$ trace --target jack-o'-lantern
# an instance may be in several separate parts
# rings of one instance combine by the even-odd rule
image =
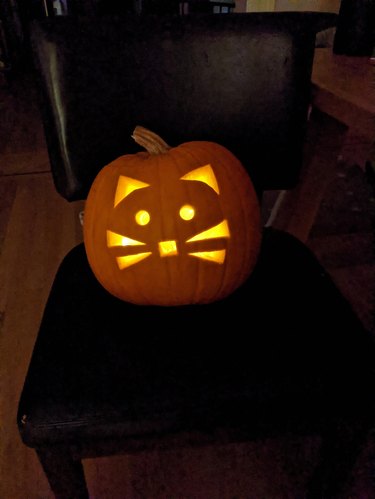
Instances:
[[[149,304],[166,306],[207,303],[219,300],[230,294],[248,278],[255,265],[260,247],[261,235],[259,202],[251,180],[240,161],[227,149],[216,143],[204,141],[192,141],[171,148],[156,134],[142,127],[136,127],[132,138],[147,151],[121,156],[103,168],[93,182],[85,204],[84,223],[84,242],[89,264],[95,276],[105,289],[118,298],[139,305]]]

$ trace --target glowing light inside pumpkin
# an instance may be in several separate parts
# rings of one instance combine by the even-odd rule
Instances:
[[[150,220],[150,214],[145,210],[141,210],[136,213],[135,218],[136,221],[139,225],[144,226],[148,224]]]
[[[135,190],[144,188],[149,186],[150,184],[145,183],[141,181],[125,176],[120,175],[117,185],[114,202],[114,207],[116,207],[121,201]]]
[[[135,255],[131,255],[116,257],[116,259],[119,269],[122,270],[125,268],[135,264],[146,258],[151,255],[151,252],[146,252],[144,253],[140,253]]]
[[[158,243],[159,249],[159,253],[161,257],[177,255],[178,254],[176,241],[172,240],[168,241],[163,241]]]
[[[215,251],[197,252],[193,252],[189,253],[189,255],[197,257],[203,259],[211,261],[216,263],[223,264],[225,260],[226,252],[226,250],[219,250]]]
[[[187,242],[200,241],[200,240],[216,238],[229,238],[230,236],[227,220],[223,220],[222,222],[211,228],[202,232],[197,234],[191,238],[187,240]]]
[[[180,217],[184,220],[192,220],[195,214],[195,208],[190,205],[185,205],[183,206],[182,206],[179,212],[180,213]]]
[[[125,246],[144,245],[145,243],[129,238],[117,233],[107,230],[107,247]]]
[[[216,177],[210,164],[200,167],[189,172],[185,175],[181,177],[181,180],[198,181],[202,182],[206,184],[214,190],[219,196],[219,192],[220,193]]]
[[[219,189],[214,172],[210,164],[197,168],[189,172],[180,178],[182,180],[203,182],[219,194]],[[114,205],[116,206],[124,199],[135,190],[151,186],[150,185],[135,179],[121,175],[119,178],[116,190]],[[213,239],[218,238],[230,238],[229,226],[227,220],[224,220],[218,224],[197,234],[186,241],[186,243]],[[125,247],[130,246],[145,245],[146,243],[130,238],[109,230],[107,230],[107,247]],[[226,249],[221,250],[188,252],[188,255],[220,264],[224,263],[226,255]],[[136,254],[116,257],[116,261],[120,270],[124,269],[141,261],[151,255],[153,252],[144,252]],[[158,241],[159,256],[164,257],[178,255],[177,242],[174,240]],[[179,213],[180,217],[186,221],[192,220],[195,215],[195,208],[189,204],[185,204],[180,208]],[[139,210],[135,216],[135,220],[138,225],[143,226],[149,223],[151,218],[149,212],[145,210]]]
[[[187,242],[199,241],[207,239],[222,238],[229,238],[230,236],[228,222],[225,220],[217,225],[209,229],[198,234],[187,240]],[[206,260],[208,260],[219,264],[223,264],[225,260],[226,252],[225,248],[224,250],[210,251],[190,252],[189,255]]]

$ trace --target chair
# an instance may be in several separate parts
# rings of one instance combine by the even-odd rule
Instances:
[[[307,487],[306,498],[338,498],[374,420],[375,355],[373,339],[308,247],[288,233],[264,226],[260,253],[255,269],[245,283],[225,299],[210,304],[173,307],[136,306],[111,296],[98,282],[89,267],[83,243],[71,249],[59,266],[45,309],[19,403],[17,424],[24,444],[35,449],[55,495],[61,499],[89,497],[81,462],[83,458],[131,452],[159,445],[184,445],[258,438],[286,433],[322,436],[321,456]],[[31,38],[52,173],[57,191],[68,201],[85,200],[98,170],[120,155],[140,150],[130,137],[136,125],[146,126],[174,145],[193,140],[212,140],[230,149],[248,169],[260,198],[265,189],[289,189],[297,184],[302,161],[310,94],[310,80],[316,32],[334,25],[336,17],[330,14],[288,12],[252,14],[78,18],[56,18],[32,22]]]

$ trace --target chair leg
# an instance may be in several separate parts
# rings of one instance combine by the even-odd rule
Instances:
[[[74,459],[67,449],[54,448],[52,449],[37,449],[36,451],[39,459],[52,490],[55,495],[56,499],[89,499],[89,496],[86,484],[82,462]]]
[[[370,425],[368,421],[342,421],[332,424],[323,438],[320,454],[320,460],[308,484],[306,499],[342,499],[345,487],[347,486],[361,449],[365,442],[370,432]]]

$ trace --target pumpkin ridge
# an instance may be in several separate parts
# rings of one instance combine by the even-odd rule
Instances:
[[[158,156],[154,159],[158,162],[157,163],[158,185],[162,185],[163,181],[164,174],[164,170],[168,171],[170,168],[171,156],[166,156],[162,158]],[[165,271],[164,269],[165,278],[162,279],[163,284],[166,280],[168,289],[172,288],[173,282],[172,271],[171,266],[169,260],[164,263]],[[164,217],[161,217],[160,232],[160,241],[165,239],[164,234],[168,233],[165,226],[166,225],[166,221]],[[164,198],[162,190],[159,193],[159,201],[160,211],[162,214],[166,210]],[[167,291],[163,290],[163,294]]]

